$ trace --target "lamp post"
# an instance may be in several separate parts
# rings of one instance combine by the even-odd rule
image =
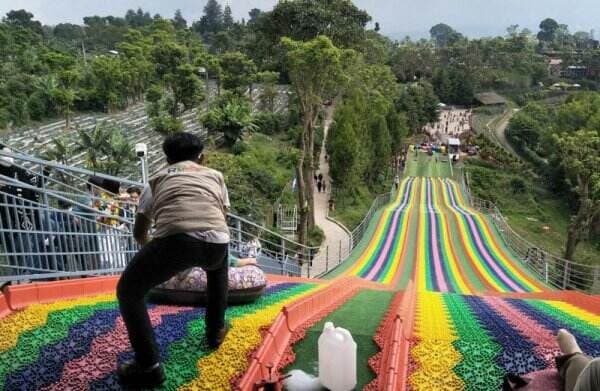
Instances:
[[[206,87],[206,91],[207,95],[206,100],[206,108],[208,109],[210,98],[210,90],[209,85],[208,72],[206,68],[204,67],[200,67],[198,68],[198,72],[200,75],[204,75],[205,79]]]
[[[148,176],[147,153],[147,144],[143,143],[139,143],[135,145],[135,148],[136,156],[140,159],[142,172],[142,182],[147,185],[148,180]]]

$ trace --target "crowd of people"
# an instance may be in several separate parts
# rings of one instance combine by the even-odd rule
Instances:
[[[432,139],[436,139],[442,141],[448,137],[460,137],[463,133],[471,131],[472,129],[471,125],[473,113],[470,109],[455,109],[451,110],[444,110],[440,112],[440,116],[438,122],[426,125],[422,130],[425,133],[429,135]]]
[[[133,253],[137,247],[124,233],[128,231],[136,211],[141,189],[136,187],[122,188],[119,183],[94,176],[88,179],[86,192],[78,197],[73,197],[63,193],[51,198],[44,195],[43,187],[51,187],[50,170],[44,170],[41,175],[17,165],[12,157],[0,156],[0,221],[0,245],[3,249],[4,257],[2,261],[18,274],[28,274],[47,271],[81,271],[124,266],[127,259],[126,252]],[[6,146],[0,144],[0,150],[11,152]]]
[[[314,181],[318,192],[321,193],[321,192],[326,193],[327,191],[327,185],[326,181],[323,176],[322,173],[316,173],[314,176]]]

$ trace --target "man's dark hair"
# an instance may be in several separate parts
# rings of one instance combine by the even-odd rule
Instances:
[[[169,164],[173,164],[189,160],[196,161],[202,152],[204,147],[202,141],[196,136],[190,133],[181,132],[170,135],[166,138],[163,144],[163,150]]]
[[[142,191],[140,187],[134,186],[132,186],[127,189],[127,193],[131,195],[131,194],[136,193],[139,195],[140,195]]]

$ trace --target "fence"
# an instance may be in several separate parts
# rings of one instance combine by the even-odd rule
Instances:
[[[14,159],[12,166],[0,172],[0,282],[109,274],[121,272],[138,248],[132,236],[135,204],[118,198],[113,194],[88,182],[91,176],[120,183],[121,186],[142,186],[140,183],[46,161],[21,154],[10,153],[0,150],[0,156]],[[319,250],[305,246],[257,224],[230,213],[227,220],[231,230],[231,249],[233,253],[242,256],[255,255],[261,267],[270,273],[295,276],[312,276],[311,261]]]
[[[327,246],[316,257],[318,267],[314,269],[312,275],[322,276],[333,270],[349,257],[352,252],[364,237],[373,218],[377,211],[390,202],[391,198],[394,193],[392,192],[380,195],[375,198],[365,216],[361,221],[350,233],[348,240],[340,240],[335,248],[331,248]]]
[[[370,208],[363,219],[351,232],[351,249],[354,249],[363,238],[367,230],[374,215],[380,208],[389,203],[391,199],[392,193],[388,193],[377,196],[373,202]]]
[[[521,259],[526,267],[536,274],[540,280],[555,288],[562,289],[585,291],[591,293],[600,293],[600,267],[575,263],[552,254],[544,250],[523,238],[511,228],[497,206],[490,201],[482,200],[472,197],[472,204],[474,208],[488,215],[491,219],[505,242]]]

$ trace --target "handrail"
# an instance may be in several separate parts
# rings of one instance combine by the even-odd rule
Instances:
[[[539,246],[522,237],[510,226],[498,207],[492,201],[471,197],[471,207],[489,215],[505,242],[522,260],[527,267],[539,276],[541,280],[558,289],[569,289],[587,292],[600,289],[600,267],[573,262],[544,250]]]
[[[374,215],[381,207],[390,202],[392,192],[379,195],[374,199],[370,207],[365,216],[361,221],[351,232],[350,238],[351,240],[351,245],[350,249],[353,250],[359,243],[362,239],[365,233],[367,228],[371,221]]]
[[[94,176],[115,181],[126,186],[144,186],[138,182],[45,160],[23,154],[1,150],[0,155],[13,158],[15,168],[24,170],[38,181],[41,186],[23,182],[14,178],[0,175],[0,186],[7,185],[35,192],[40,195],[38,203],[26,201],[24,206],[18,203],[7,205],[13,210],[29,208],[37,210],[42,217],[30,231],[23,231],[13,226],[17,221],[0,221],[0,234],[9,236],[12,250],[1,256],[8,256],[7,261],[0,263],[0,268],[35,272],[40,271],[48,274],[27,275],[32,279],[75,275],[67,270],[59,270],[52,266],[41,268],[28,266],[23,263],[31,258],[36,261],[50,259],[74,257],[87,257],[91,251],[95,257],[100,257],[96,242],[104,238],[94,240],[85,238],[95,233],[90,226],[95,225],[98,218],[106,218],[118,224],[125,224],[128,228],[127,232],[110,227],[110,235],[105,235],[110,242],[112,253],[120,257],[118,268],[94,269],[94,273],[114,273],[124,266],[136,247],[131,234],[133,222],[132,215],[119,216],[103,212],[80,200],[83,194],[89,200],[101,200],[85,191],[88,176]],[[311,262],[320,248],[304,245],[273,230],[232,213],[228,213],[228,224],[232,233],[231,243],[242,250],[245,243],[258,238],[262,246],[262,253],[270,258],[268,263],[265,259],[261,265],[272,268],[271,272],[299,275],[303,274],[311,276]],[[90,232],[56,232],[56,228],[46,229],[43,225],[49,219],[45,217],[52,212],[60,214],[68,221],[86,216]],[[74,212],[54,208],[60,201],[75,208],[80,212]],[[26,278],[21,275],[15,275],[10,271],[0,278],[6,280],[12,278],[16,280]],[[87,246],[89,251],[73,253],[73,241],[82,247]],[[120,207],[130,205],[127,201],[115,199]],[[76,274],[89,273],[89,268],[84,271],[77,270]],[[43,239],[48,239],[43,246],[37,244]],[[121,241],[128,242],[128,246],[120,246]],[[61,240],[56,250],[56,240]],[[70,176],[74,180],[64,179]]]
[[[114,180],[132,186],[144,186],[141,183],[123,178],[116,177],[106,174],[77,167],[64,165],[59,163],[47,161],[42,159],[23,154],[7,152],[3,150],[0,150],[0,156],[10,157],[31,163],[62,170],[69,171],[88,176],[96,176],[103,179]]]

